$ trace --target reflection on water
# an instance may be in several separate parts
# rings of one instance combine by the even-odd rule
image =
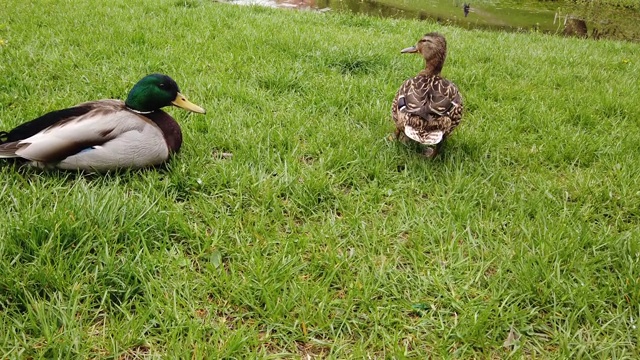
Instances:
[[[536,31],[597,38],[613,38],[640,41],[640,27],[633,25],[640,23],[640,12],[626,9],[599,8],[591,6],[578,6],[571,8],[559,8],[556,2],[547,2],[520,0],[516,2],[509,0],[500,0],[475,4],[473,0],[432,0],[422,3],[416,8],[416,1],[400,0],[388,1],[399,5],[391,5],[383,0],[229,0],[233,3],[247,5],[251,4],[263,6],[318,10],[347,11],[385,17],[398,18],[430,19],[441,23],[470,28],[480,28],[507,31]],[[464,4],[470,2],[468,17],[465,17]]]

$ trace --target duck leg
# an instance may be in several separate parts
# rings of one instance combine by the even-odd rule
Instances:
[[[434,146],[432,148],[431,146],[426,148],[422,154],[427,158],[432,159],[436,157],[439,154],[444,143],[444,138],[443,140]]]

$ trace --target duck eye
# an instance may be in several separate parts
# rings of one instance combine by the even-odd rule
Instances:
[[[165,88],[166,86],[166,84],[164,83],[160,83],[158,86],[161,88]]]

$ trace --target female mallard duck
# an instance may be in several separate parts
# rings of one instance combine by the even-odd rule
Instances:
[[[143,78],[131,89],[125,102],[118,100],[102,100],[83,103],[71,108],[51,112],[19,126],[8,132],[0,132],[0,158],[19,158],[27,160],[31,165],[43,168],[56,168],[72,170],[106,171],[121,168],[140,168],[162,164],[181,148],[182,136],[179,125],[170,115],[160,109],[171,104],[196,113],[205,113],[204,109],[190,102],[181,94],[175,81],[168,76],[160,74],[152,74]]]
[[[416,45],[402,50],[401,53],[419,53],[424,57],[426,66],[417,76],[405,81],[397,92],[392,105],[392,117],[396,126],[395,136],[404,140],[408,138],[423,144],[436,147],[429,147],[424,154],[431,158],[436,156],[441,146],[446,138],[460,122],[463,110],[462,99],[456,85],[440,76],[446,57],[446,39],[439,33],[430,33],[423,36]]]

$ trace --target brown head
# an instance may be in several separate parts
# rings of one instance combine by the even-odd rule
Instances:
[[[402,50],[401,53],[419,53],[425,58],[425,70],[428,74],[435,75],[440,73],[445,62],[447,49],[446,48],[446,40],[444,36],[438,33],[433,32],[425,35],[420,39],[416,45]]]

